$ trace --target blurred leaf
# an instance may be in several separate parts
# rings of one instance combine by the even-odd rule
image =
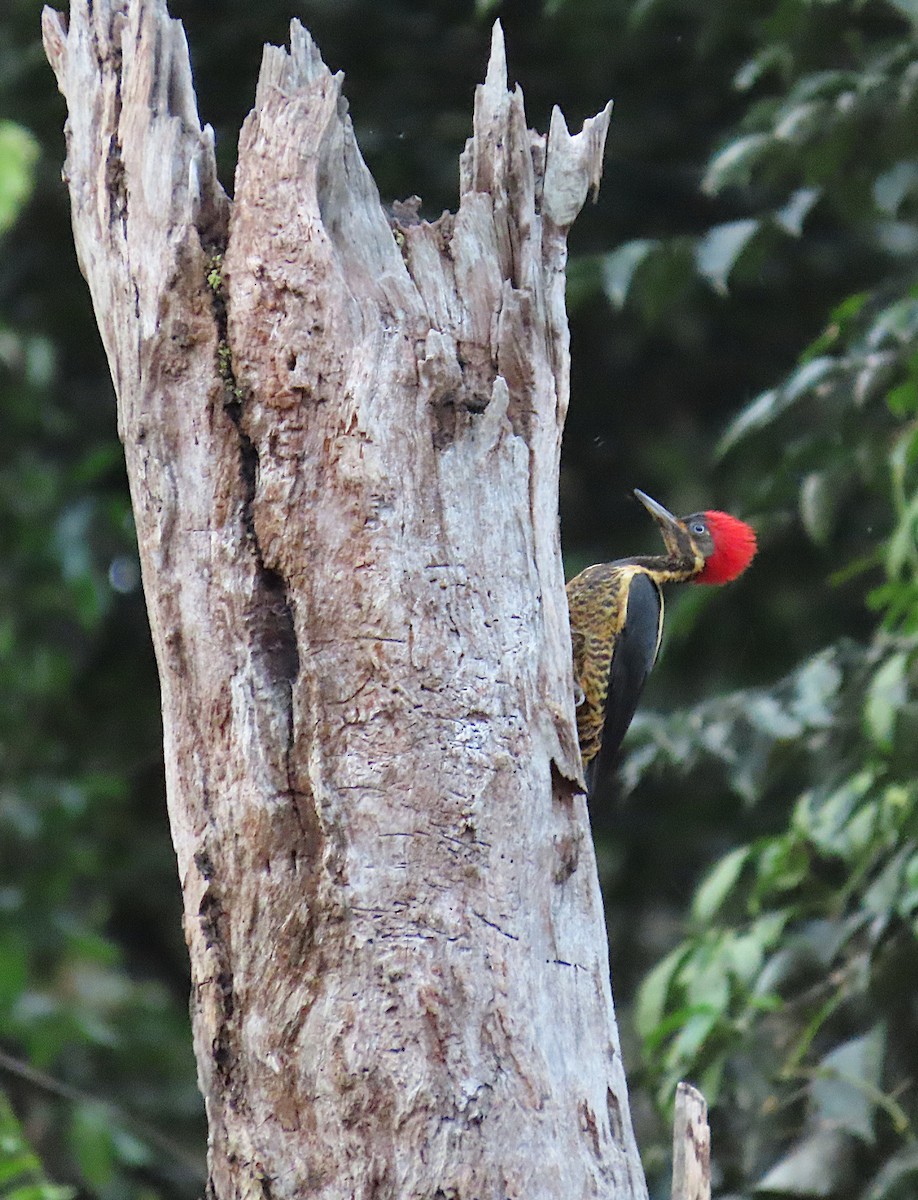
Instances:
[[[890,216],[896,216],[906,197],[918,190],[918,162],[911,160],[899,162],[876,178],[873,185],[874,200],[878,208]]]
[[[73,1200],[76,1194],[75,1189],[51,1184],[44,1179],[41,1164],[24,1137],[19,1123],[5,1094],[0,1091],[0,1186],[4,1200],[11,1200],[17,1196],[23,1197],[28,1195],[37,1200]]]
[[[859,292],[847,297],[832,310],[831,317],[832,321],[838,325],[840,332],[846,333],[850,331],[852,324],[862,312],[869,298],[869,294],[865,292]]]
[[[147,1167],[154,1159],[154,1155],[150,1146],[128,1130],[118,1126],[113,1126],[111,1133],[113,1146],[117,1151],[117,1156],[122,1163],[132,1167]]]
[[[667,1060],[678,1066],[691,1061],[699,1052],[718,1023],[722,1011],[719,1006],[708,1009],[702,1006],[694,1006],[690,1013],[680,1020],[677,1034],[667,1050]]]
[[[835,1130],[820,1130],[801,1141],[767,1173],[754,1189],[755,1193],[773,1193],[795,1196],[828,1197],[833,1195],[850,1176],[851,1164],[851,1147],[845,1135]]]
[[[793,405],[818,385],[822,383],[837,370],[838,363],[833,357],[823,356],[807,360],[791,374],[780,389],[774,389],[764,393],[740,412],[727,428],[719,441],[716,452],[719,457],[723,457],[741,441],[753,434],[760,432],[779,418]]]
[[[759,219],[744,219],[713,227],[701,240],[696,251],[696,264],[699,274],[709,282],[716,291],[723,295],[727,293],[727,285],[729,277],[739,259],[761,227]]]
[[[775,388],[759,395],[753,402],[742,409],[738,416],[731,421],[717,445],[716,454],[718,458],[722,458],[747,436],[764,428],[774,421],[788,405],[781,392]]]
[[[0,1012],[5,1012],[21,992],[25,990],[29,976],[29,957],[26,946],[21,936],[13,930],[5,930],[0,926]]]
[[[750,852],[748,847],[741,847],[732,851],[721,859],[710,871],[696,892],[692,907],[692,913],[695,920],[702,923],[707,923],[715,916],[735,886],[749,857]]]
[[[882,253],[899,258],[910,259],[918,249],[918,227],[910,220],[877,219],[873,224],[871,233]]]
[[[887,395],[887,403],[890,410],[894,415],[901,418],[912,415],[918,411],[918,380],[911,378],[891,390]]]
[[[73,1189],[44,1183],[17,1185],[4,1195],[4,1200],[65,1200],[76,1195]]]
[[[731,142],[723,148],[712,158],[701,184],[702,191],[714,195],[729,186],[748,184],[755,166],[772,143],[772,138],[762,132],[743,136]]]
[[[667,1001],[668,994],[674,974],[678,971],[685,959],[687,951],[680,947],[660,961],[644,979],[639,990],[635,1005],[634,1015],[635,1025],[641,1037],[646,1039],[661,1024]]]
[[[789,97],[791,104],[816,98],[836,98],[842,95],[848,94],[864,85],[865,77],[863,73],[847,70],[830,69],[804,74],[792,88]]]
[[[841,1129],[865,1141],[874,1141],[873,1117],[875,1106],[875,1097],[880,1087],[886,1042],[885,1031],[881,1025],[876,1025],[867,1033],[837,1046],[821,1060],[810,1088],[810,1096],[819,1118],[832,1128]]]
[[[899,652],[891,655],[877,670],[867,690],[864,712],[865,727],[873,743],[882,749],[891,749],[897,717],[907,698],[907,675],[909,664],[909,655],[905,652]]]
[[[757,902],[772,898],[774,894],[786,893],[797,888],[808,875],[810,867],[810,860],[805,848],[801,843],[791,836],[780,836],[768,840],[761,848],[756,861],[756,881],[754,896]]]
[[[785,232],[794,237],[800,237],[803,231],[803,226],[806,219],[823,194],[823,189],[819,187],[797,189],[783,207],[775,212],[774,217],[775,221]]]
[[[866,1193],[865,1200],[913,1200],[918,1193],[918,1146],[909,1144],[889,1159],[875,1177]]]
[[[755,728],[767,734],[775,741],[781,741],[799,737],[803,730],[803,725],[774,694],[761,693],[749,696],[745,708],[745,717]]]
[[[603,289],[610,302],[617,308],[622,308],[626,301],[636,273],[657,244],[654,240],[638,239],[623,244],[602,258],[602,273]]]
[[[648,326],[658,325],[678,311],[683,298],[692,287],[695,277],[692,239],[684,238],[657,243],[652,252],[648,254],[633,277],[629,299]]]
[[[39,144],[28,131],[8,120],[0,120],[0,235],[10,228],[31,193],[33,182],[33,170],[40,153]]]
[[[826,133],[828,120],[831,110],[824,102],[816,100],[801,104],[788,106],[774,128],[774,137],[781,141],[800,144],[819,133]]]
[[[788,377],[782,389],[788,403],[798,400],[822,383],[838,369],[838,361],[831,357],[810,358],[793,371]]]
[[[886,392],[891,380],[900,368],[899,356],[892,350],[866,354],[861,357],[859,366],[852,360],[851,364],[856,370],[853,386],[853,399],[858,406],[864,406],[880,394]]]
[[[793,824],[824,855],[848,858],[861,847],[864,834],[863,822],[855,820],[859,812],[868,819],[872,810],[858,808],[873,786],[874,778],[870,772],[862,771],[844,782],[840,787],[826,795],[811,791],[801,797],[794,811]]]
[[[916,529],[918,529],[918,492],[900,514],[887,544],[886,551],[886,568],[891,580],[898,580],[909,565],[914,568],[918,559],[918,548],[916,548]],[[907,452],[911,439],[900,444]],[[907,465],[903,463],[902,470],[904,475]]]
[[[888,862],[864,893],[863,902],[864,909],[885,921],[889,920],[898,907],[897,902],[902,890],[906,865],[906,851],[903,850]]]
[[[115,1161],[111,1116],[104,1106],[83,1103],[74,1107],[73,1111],[70,1142],[71,1149],[87,1182],[96,1190],[103,1190],[114,1177]]]
[[[762,969],[765,954],[782,928],[783,923],[780,919],[776,921],[770,916],[755,922],[743,933],[735,934],[725,940],[723,950],[725,960],[733,977],[745,987],[750,987]]]
[[[810,473],[804,478],[800,492],[800,515],[803,526],[810,538],[818,545],[827,545],[832,534],[839,498],[839,476],[833,472],[820,471]]]
[[[686,958],[680,968],[677,979],[680,986],[684,989],[694,1016],[705,1020],[712,1018],[709,1028],[728,1011],[730,999],[729,965],[723,951],[724,941],[717,939],[713,941],[700,941]],[[687,1034],[685,1039],[677,1039],[681,1048],[679,1052],[680,1056],[692,1052],[686,1049],[694,1034]]]
[[[909,856],[904,869],[904,885],[903,894],[899,902],[898,910],[903,917],[908,918],[912,916],[918,908],[918,854],[913,854]]]
[[[788,995],[796,985],[807,986],[814,978],[825,978],[848,934],[844,925],[825,919],[816,919],[801,924],[797,923],[768,960],[755,984],[755,993],[768,995],[776,992],[783,996]],[[794,914],[786,913],[789,920]]]
[[[767,46],[744,63],[734,77],[734,86],[742,92],[751,89],[765,76],[773,71],[783,73],[790,69],[793,64],[792,56],[786,45],[772,44]]]
[[[838,346],[840,340],[848,335],[869,298],[868,293],[857,293],[848,297],[832,309],[829,322],[822,334],[807,346],[800,357],[802,363],[825,355],[827,351]]]
[[[792,677],[793,685],[792,711],[813,728],[827,727],[831,725],[835,716],[833,704],[837,701],[845,683],[845,679],[838,650],[833,646],[809,659]]]
[[[918,336],[918,299],[907,297],[883,309],[874,321],[867,335],[867,345],[878,347],[891,343],[912,344]]]

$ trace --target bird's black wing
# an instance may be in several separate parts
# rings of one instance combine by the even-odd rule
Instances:
[[[616,642],[610,668],[600,751],[589,765],[587,776],[589,794],[593,796],[603,790],[613,771],[618,750],[634,715],[641,694],[656,657],[659,644],[662,613],[662,595],[655,581],[642,571],[636,571],[631,580],[628,591],[626,617]]]

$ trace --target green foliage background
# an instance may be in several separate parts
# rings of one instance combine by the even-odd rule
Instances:
[[[616,98],[603,191],[574,227],[569,287],[575,375],[563,470],[562,521],[568,568],[653,547],[653,530],[628,493],[637,484],[680,512],[718,505],[753,519],[762,550],[750,574],[726,590],[687,589],[670,599],[665,650],[625,749],[621,791],[593,813],[608,905],[614,981],[643,1153],[655,1197],[668,1194],[668,1110],[677,1079],[693,1078],[712,1102],[716,1193],[891,1200],[918,1196],[918,880],[916,642],[918,630],[918,6],[913,0],[469,0],[265,0],[176,0],[171,12],[186,21],[203,117],[215,126],[224,184],[231,186],[236,134],[251,101],[263,41],[283,42],[292,14],[311,28],[331,66],[344,69],[357,133],[386,202],[419,193],[427,217],[455,204],[456,158],[469,129],[473,87],[483,74],[491,19],[504,20],[512,75],[523,84],[531,123],[543,129],[556,101],[573,125]],[[189,1198],[200,1191],[204,1134],[187,1023],[187,970],[164,806],[158,705],[110,383],[73,251],[61,171],[63,106],[39,47],[37,2],[10,0],[0,11],[0,999],[0,1197]]]

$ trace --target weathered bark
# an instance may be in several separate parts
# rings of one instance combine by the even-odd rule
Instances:
[[[67,167],[76,243],[115,381],[162,693],[168,796],[192,964],[195,1049],[209,1118],[211,1190],[215,1197],[638,1197],[646,1194],[631,1127],[609,985],[604,926],[574,730],[570,657],[557,522],[558,460],[570,368],[563,287],[567,229],[598,178],[609,108],[572,138],[556,110],[547,139],[527,132],[520,90],[509,93],[499,28],[460,171],[460,209],[432,224],[390,225],[354,139],[340,85],[296,21],[289,51],[266,48],[254,110],[243,128],[233,205],[216,184],[211,131],[198,123],[183,33],[159,0],[72,0],[70,24],[46,9],[44,43],[69,107]]]

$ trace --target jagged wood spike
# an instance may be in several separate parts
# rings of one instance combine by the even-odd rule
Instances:
[[[706,1102],[701,1092],[688,1083],[680,1082],[677,1087],[674,1124],[672,1200],[711,1200],[711,1145]]]

